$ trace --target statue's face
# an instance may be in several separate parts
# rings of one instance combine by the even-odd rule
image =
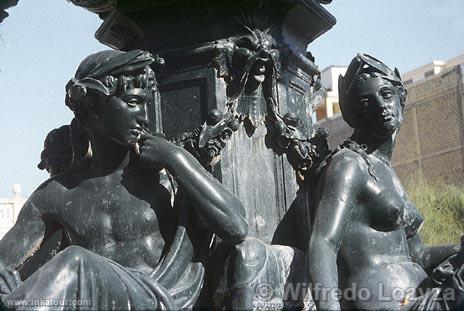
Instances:
[[[356,119],[358,123],[356,127],[358,127],[377,137],[387,137],[392,135],[400,127],[403,117],[403,109],[399,95],[393,84],[382,78],[376,77],[366,79],[355,91],[356,100],[354,103],[359,105],[355,111],[357,114]]]
[[[235,47],[233,59],[233,66],[236,68],[241,68],[247,64],[253,56],[254,58],[250,73],[248,84],[258,85],[264,82],[266,76],[272,68],[272,63],[273,59],[278,58],[278,52],[275,41],[267,32],[263,32],[257,29],[250,34],[243,36],[236,41],[235,42]]]
[[[95,120],[93,123],[94,130],[98,131],[100,135],[118,143],[122,145],[130,146],[135,143],[140,132],[143,127],[148,125],[149,118],[148,111],[148,106],[152,103],[153,99],[152,90],[149,88],[129,88],[121,94],[110,96],[107,101],[98,105]]]

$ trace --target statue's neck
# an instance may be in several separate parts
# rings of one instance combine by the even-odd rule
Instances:
[[[389,165],[391,162],[392,155],[396,140],[398,130],[392,135],[388,137],[378,137],[374,136],[370,133],[363,131],[359,130],[355,130],[351,138],[354,141],[360,145],[363,145],[367,147],[366,151],[367,153],[376,157]]]
[[[101,174],[109,174],[118,170],[122,170],[134,163],[130,160],[134,158],[131,154],[134,153],[126,146],[121,145],[109,139],[93,134],[90,139],[92,154],[90,161],[90,165],[95,172]]]

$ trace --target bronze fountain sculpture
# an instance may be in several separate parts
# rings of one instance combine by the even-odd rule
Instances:
[[[294,0],[218,2],[206,1],[190,2],[178,11],[179,0],[148,3],[144,1],[71,1],[99,14],[105,23],[96,35],[101,41],[119,49],[92,54],[82,61],[75,75],[66,86],[66,104],[75,114],[70,124],[51,131],[45,141],[39,168],[47,170],[51,177],[36,190],[25,205],[16,224],[0,242],[0,308],[15,310],[40,308],[62,310],[178,310],[182,309],[281,310],[458,310],[464,301],[464,251],[460,244],[426,248],[417,233],[424,220],[403,189],[389,162],[402,120],[406,92],[398,71],[367,55],[359,54],[351,63],[345,76],[340,78],[341,109],[344,120],[355,130],[351,137],[331,152],[324,129],[313,130],[310,114],[326,91],[320,86],[320,73],[311,54],[306,52],[307,44],[336,23],[321,6],[325,1]],[[192,27],[195,36],[182,38],[186,27]],[[174,34],[159,37],[158,27]],[[296,25],[309,21],[310,26],[301,31]],[[370,297],[359,296],[366,289]],[[349,289],[356,295],[343,295]],[[158,49],[163,58],[152,53]]]

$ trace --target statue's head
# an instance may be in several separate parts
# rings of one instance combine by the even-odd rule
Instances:
[[[55,129],[48,133],[44,142],[44,148],[41,154],[41,160],[38,166],[39,169],[47,171],[51,177],[67,170],[71,166],[73,158],[71,143],[70,144],[71,136],[70,125],[66,125],[59,128]]]
[[[254,29],[244,26],[244,34],[234,37],[229,38],[227,41],[217,45],[219,55],[216,59],[215,63],[221,77],[225,78],[228,83],[227,95],[230,102],[236,100],[245,90],[245,93],[254,93],[265,81],[271,83],[272,77],[280,72],[279,51],[276,41],[272,36],[269,29],[262,31],[259,29]]]
[[[147,52],[138,50],[127,52],[109,50],[92,54],[82,61],[73,79],[69,81],[66,87],[66,104],[74,113],[82,130],[88,135],[106,138],[123,145],[133,144],[142,128],[148,125],[150,114],[150,107],[158,97],[157,81],[152,66],[163,63],[162,59],[156,57]]]
[[[380,61],[368,55],[363,54],[359,54],[351,62],[344,77],[340,75],[339,83],[340,108],[344,119],[349,125],[355,129],[362,130],[374,136],[383,137],[391,136],[400,127],[403,117],[403,111],[407,93],[397,69],[392,70]]]
[[[249,74],[247,82],[256,85],[263,83],[267,76],[273,71],[276,64],[275,60],[279,58],[279,53],[277,49],[277,44],[274,38],[269,33],[269,29],[262,31],[258,29],[252,29],[245,27],[247,33],[236,40],[232,63],[235,68],[246,68],[246,72]]]
[[[89,148],[89,141],[81,130],[77,119],[73,119],[70,125],[64,125],[49,132],[46,137],[44,143],[44,148],[40,156],[41,160],[38,166],[39,169],[47,171],[51,177],[64,172],[80,162],[87,155]]]

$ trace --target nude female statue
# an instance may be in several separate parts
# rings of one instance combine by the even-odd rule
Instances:
[[[408,305],[418,294],[418,289],[434,286],[427,274],[450,256],[460,251],[458,245],[431,247],[425,247],[417,233],[424,219],[417,209],[409,200],[391,165],[391,157],[403,116],[406,91],[397,70],[393,71],[375,58],[360,54],[351,63],[345,76],[339,79],[340,106],[343,118],[354,130],[353,135],[326,159],[320,170],[315,191],[316,212],[308,255],[308,264],[318,310],[356,309],[361,310],[397,310]],[[339,289],[343,292],[350,288],[356,292],[354,297],[337,299],[336,295],[327,294],[329,290]]]
[[[192,308],[201,288],[204,274],[203,267],[213,232],[232,245],[243,241],[248,229],[241,202],[207,172],[189,153],[146,129],[149,124],[149,110],[158,93],[155,75],[151,67],[155,58],[146,51],[104,51],[89,56],[81,64],[67,87],[67,104],[73,111],[81,129],[89,141],[89,152],[79,163],[46,181],[32,195],[23,208],[17,222],[0,242],[0,298],[7,307],[14,309],[19,308],[17,302],[27,302],[33,299],[59,300],[65,302],[80,300],[88,302],[81,308],[94,310],[125,309],[158,310]],[[71,246],[60,252],[23,282],[16,270],[30,257],[58,230],[64,230]],[[171,203],[172,190],[177,190],[173,207]],[[68,309],[77,305],[60,305],[61,309]]]

